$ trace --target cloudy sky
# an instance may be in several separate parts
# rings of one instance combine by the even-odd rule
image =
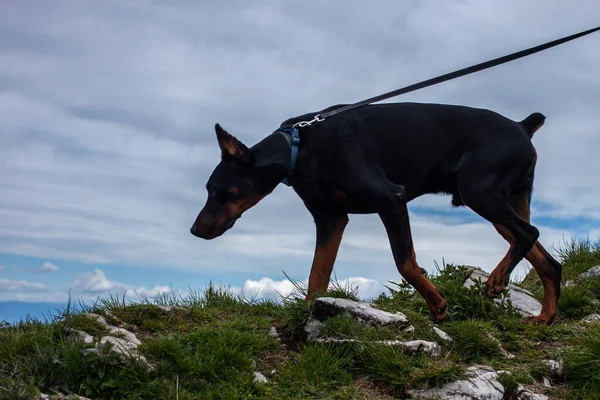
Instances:
[[[68,293],[86,299],[123,292],[151,295],[175,289],[201,288],[212,279],[260,297],[291,290],[283,272],[300,281],[307,279],[314,246],[314,227],[310,216],[292,190],[282,185],[244,216],[230,233],[211,242],[191,237],[188,229],[206,200],[205,182],[220,157],[213,128],[216,121],[251,146],[288,118],[339,103],[351,102],[596,26],[600,5],[594,0],[577,2],[577,7],[561,1],[308,1],[78,1],[43,2],[15,0],[2,2],[0,20],[0,320],[29,312],[32,306],[64,303]],[[518,121],[536,110],[549,117],[533,141],[539,152],[532,221],[541,231],[541,242],[550,248],[573,236],[600,237],[600,184],[597,152],[600,147],[600,32],[531,57],[393,100],[458,104],[491,109]],[[451,210],[449,198],[428,196],[409,204],[417,257],[422,267],[433,271],[435,261],[471,264],[491,271],[509,247],[490,225],[467,209]],[[376,296],[388,280],[399,281],[383,228],[377,216],[352,216],[336,264],[336,277],[358,283],[364,296]],[[523,274],[528,267],[523,263],[515,273]]]

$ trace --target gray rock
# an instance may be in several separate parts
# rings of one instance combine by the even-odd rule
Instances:
[[[315,318],[321,320],[343,313],[347,313],[362,322],[369,323],[382,326],[393,325],[401,328],[409,325],[407,317],[401,313],[391,313],[373,308],[367,303],[356,302],[352,300],[326,297],[316,299],[313,314]]]
[[[420,340],[404,341],[396,340],[364,341],[360,341],[356,339],[347,339],[325,338],[319,338],[314,340],[316,343],[349,343],[370,344],[374,344],[386,346],[399,346],[409,353],[417,353],[422,352],[435,359],[441,355],[441,348],[437,343]]]
[[[525,317],[538,316],[541,312],[542,307],[541,303],[534,298],[532,293],[515,285],[510,284],[507,286],[508,290],[507,299],[511,301],[513,306],[519,313]],[[464,287],[472,287],[477,281],[486,282],[489,277],[489,274],[478,268],[472,268],[472,272],[468,279],[465,282]],[[495,299],[496,302],[500,302],[500,299]]]
[[[95,340],[94,341],[94,337],[87,333],[83,331],[67,328],[67,336],[76,340],[81,340],[83,343],[88,344],[93,344]]]
[[[308,340],[314,340],[319,334],[323,321],[333,316],[346,313],[355,318],[360,322],[383,326],[391,325],[403,328],[409,325],[407,317],[401,313],[391,313],[376,309],[367,303],[361,303],[346,299],[333,298],[329,297],[316,298],[314,309],[310,316],[304,329],[307,336]]]
[[[269,337],[270,336],[274,338],[277,338],[279,335],[276,328],[273,326],[270,331],[269,333]]]
[[[582,322],[589,323],[600,323],[600,314],[591,314],[582,319]]]
[[[435,388],[420,390],[412,390],[408,391],[412,398],[424,400],[430,399],[443,400],[502,400],[504,395],[504,388],[498,380],[498,373],[490,367],[486,366],[474,366],[468,368],[463,379],[448,383],[440,388]]]
[[[108,342],[112,346],[113,351],[114,351],[125,356],[134,356],[137,352],[137,348],[141,343],[136,337],[137,343],[133,342],[126,339],[117,337],[109,336],[105,336],[101,338],[99,345],[103,348],[106,347]]]
[[[311,314],[304,328],[304,331],[308,340],[314,340],[319,334],[322,327],[323,323],[317,319]]]
[[[434,342],[430,342],[422,340],[415,340],[398,343],[407,351],[413,353],[423,352],[431,357],[438,358],[441,354],[441,348],[438,344]]]
[[[552,378],[562,377],[563,371],[564,364],[562,360],[556,360],[549,359],[541,361],[546,365],[546,366],[548,370],[548,375]]]
[[[551,387],[551,383],[549,379],[547,377],[543,377],[542,382],[543,380],[543,385],[546,387],[550,388]]]
[[[135,358],[152,370],[152,365],[148,363],[145,357],[139,354],[138,350],[138,346],[141,345],[141,342],[134,333],[123,328],[117,327],[108,323],[105,318],[99,315],[91,313],[86,313],[85,316],[96,320],[108,330],[108,334],[102,337],[99,342],[89,335],[83,333],[93,339],[89,344],[94,343],[96,344],[95,348],[85,349],[85,353],[93,352],[99,354],[104,350],[108,348],[121,356],[123,359],[128,358]]]
[[[442,340],[449,342],[453,342],[453,340],[446,332],[435,326],[434,325],[433,330]]]
[[[71,399],[75,398],[81,400],[92,400],[86,397],[75,395],[77,397],[73,397],[73,395],[70,395],[70,397],[67,396],[62,394],[57,394],[59,395],[52,395],[54,396],[58,396],[54,398],[61,399]],[[49,400],[51,399],[50,395],[49,395],[42,393],[41,392],[40,399],[41,400]]]
[[[524,387],[520,384],[519,384],[517,388],[510,398],[516,400],[548,400],[548,397],[544,395],[534,393]]]
[[[505,358],[511,359],[515,358],[515,356],[507,351],[502,347],[502,343],[490,333],[489,334],[488,332],[486,336],[496,343],[497,343],[499,351]]]
[[[173,306],[161,305],[157,305],[155,306],[161,310],[161,311],[169,313],[170,312],[174,310],[184,310],[184,308],[180,306]]]
[[[261,373],[259,372],[254,372],[254,376],[253,381],[257,383],[265,384],[269,383],[268,382],[267,378]]]
[[[579,275],[584,278],[591,278],[595,277],[600,276],[600,266],[596,266],[591,268],[585,272],[584,272]]]

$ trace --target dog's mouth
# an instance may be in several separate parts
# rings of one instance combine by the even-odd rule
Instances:
[[[226,231],[232,228],[234,225],[238,218],[236,217],[232,217],[224,226],[224,231]]]
[[[210,240],[220,236],[233,227],[235,223],[239,217],[235,216],[230,218],[227,222],[219,227],[215,227],[209,230],[203,229],[201,224],[194,224],[190,230],[191,233],[195,236],[206,240]]]

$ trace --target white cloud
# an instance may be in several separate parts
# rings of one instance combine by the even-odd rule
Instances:
[[[101,297],[105,298],[111,295],[119,297],[125,295],[126,299],[137,300],[144,297],[151,298],[157,295],[171,292],[171,287],[157,285],[152,288],[148,288],[111,280],[106,275],[102,270],[96,268],[93,272],[80,274],[69,287],[50,287],[46,284],[30,282],[23,280],[18,281],[12,280],[0,279],[0,302],[9,301],[38,302],[66,303],[69,295],[75,299],[92,302]]]
[[[252,299],[267,299],[278,300],[282,297],[287,297],[293,294],[299,294],[292,282],[287,279],[276,281],[268,277],[264,277],[258,280],[246,280],[242,288],[233,288],[235,292],[241,293],[246,297]],[[371,279],[360,277],[354,277],[340,280],[336,283],[342,287],[351,289],[358,288],[358,297],[362,299],[367,299],[375,297],[387,290],[382,283]],[[306,287],[308,280],[295,282],[302,287]],[[330,282],[330,288],[334,288],[334,282]]]
[[[239,291],[245,296],[249,298],[262,299],[267,299],[278,300],[281,296],[286,297],[297,291],[296,290],[292,282],[288,280],[274,281],[272,278],[264,277],[258,280],[246,280],[241,290],[238,288],[234,290]],[[307,281],[300,283],[305,285]]]
[[[37,269],[34,270],[35,273],[49,273],[56,272],[60,271],[60,268],[53,264],[49,262],[44,262],[43,266],[41,268]]]
[[[72,293],[75,295],[81,295],[85,297],[93,296],[120,295],[125,293],[131,297],[135,296],[150,297],[171,291],[169,287],[157,285],[153,288],[149,289],[128,284],[121,282],[113,281],[109,280],[104,272],[98,268],[92,273],[81,274],[74,282],[71,286]]]
[[[14,280],[0,279],[0,292],[33,292],[47,289],[47,286],[41,283],[30,282],[23,280]]]

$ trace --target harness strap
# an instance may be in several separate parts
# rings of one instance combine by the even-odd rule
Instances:
[[[280,132],[287,138],[284,133],[290,134],[291,138],[289,141],[291,149],[290,167],[288,176],[281,181],[286,185],[292,186],[291,177],[295,169],[299,147],[300,141],[300,137],[299,132],[297,128],[277,128],[276,132]]]

